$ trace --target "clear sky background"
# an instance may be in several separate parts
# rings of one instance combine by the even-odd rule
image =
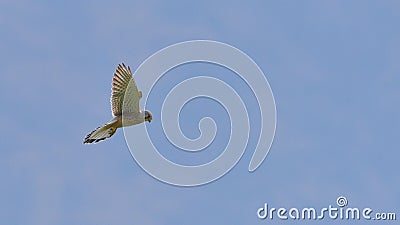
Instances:
[[[262,221],[257,218],[256,211],[266,203],[274,207],[325,207],[335,204],[337,196],[346,196],[351,207],[369,207],[378,212],[396,212],[400,218],[399,138],[400,116],[400,1],[265,1],[217,3],[213,1],[192,2],[159,2],[137,3],[133,1],[4,1],[0,3],[0,134],[1,138],[0,177],[0,220],[2,224],[51,224],[120,225],[137,224],[150,225],[173,224],[308,224],[314,221]],[[265,73],[274,93],[278,116],[275,140],[269,154],[263,164],[253,173],[248,173],[247,168],[253,151],[248,149],[236,167],[221,179],[207,185],[191,188],[175,187],[158,181],[147,174],[132,159],[121,129],[109,140],[90,146],[82,144],[83,137],[93,129],[111,119],[109,100],[112,76],[118,63],[124,62],[135,69],[154,52],[174,43],[194,39],[209,39],[224,42],[239,48],[253,58]],[[207,106],[220,124],[221,133],[215,144],[223,146],[227,139],[223,129],[227,113],[217,104],[200,99],[184,109],[182,118],[183,130],[190,138],[198,135],[196,118],[204,116],[198,110]],[[175,70],[188,76],[221,74],[219,69],[200,65]],[[172,87],[172,81],[161,84],[160,93]],[[342,221],[348,224],[372,224],[373,221]],[[218,155],[213,151],[208,151],[211,155],[203,153],[204,160]],[[339,222],[326,219],[322,224],[336,224]],[[171,153],[172,158],[184,162],[177,154]],[[153,127],[161,124],[155,116]]]

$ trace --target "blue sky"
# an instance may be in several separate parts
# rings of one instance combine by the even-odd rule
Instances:
[[[307,224],[311,221],[262,221],[257,218],[255,211],[265,203],[278,207],[324,207],[335,202],[338,195],[346,196],[351,207],[370,207],[377,211],[394,211],[400,214],[400,195],[398,132],[400,125],[400,65],[398,61],[400,57],[400,2],[388,1],[257,1],[249,3],[231,2],[227,4],[203,1],[195,3],[161,2],[136,3],[132,1],[73,1],[65,2],[43,1],[0,1],[0,94],[1,150],[0,165],[1,189],[0,219],[7,224],[220,224],[288,224]],[[158,181],[147,174],[133,161],[121,130],[110,140],[91,146],[83,145],[82,140],[87,133],[111,118],[109,102],[112,75],[118,63],[123,62],[135,68],[153,53],[171,44],[192,39],[209,39],[228,43],[247,53],[263,70],[273,90],[276,102],[278,119],[275,139],[269,154],[260,168],[253,173],[246,172],[252,151],[247,151],[236,167],[221,179],[208,185],[191,188],[175,187]],[[225,114],[217,104],[199,100],[186,109],[187,113],[199,111],[197,107],[209,105],[223,126]],[[204,115],[182,116],[183,131],[189,136],[196,137],[197,118]],[[178,71],[196,75],[202,67],[195,65]],[[223,131],[216,144],[223,144],[226,140]],[[368,224],[374,221],[358,221],[354,224]],[[337,221],[325,220],[323,224],[336,224]],[[207,67],[205,73],[218,73]],[[201,157],[212,158],[216,152]],[[173,153],[171,157],[186,161]]]

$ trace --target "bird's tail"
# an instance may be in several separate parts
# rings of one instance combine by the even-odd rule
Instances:
[[[109,123],[97,128],[86,136],[83,143],[86,144],[92,143],[96,143],[110,137],[116,132],[117,128],[118,127],[112,126],[115,124],[113,123]]]

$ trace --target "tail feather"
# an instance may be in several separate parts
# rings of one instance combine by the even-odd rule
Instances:
[[[96,143],[110,137],[116,132],[117,128],[113,126],[112,122],[111,124],[106,124],[103,126],[97,128],[86,136],[83,143],[85,144],[92,143]]]

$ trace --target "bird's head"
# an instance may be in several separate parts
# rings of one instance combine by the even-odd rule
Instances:
[[[145,111],[145,121],[151,122],[152,120],[152,115],[150,111],[146,110]]]

